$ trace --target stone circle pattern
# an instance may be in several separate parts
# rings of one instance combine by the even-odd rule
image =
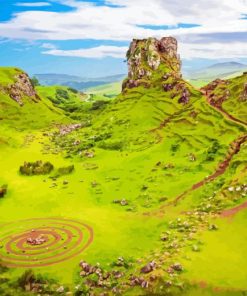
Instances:
[[[56,218],[34,218],[6,224],[0,227],[0,263],[8,267],[39,267],[52,265],[72,258],[83,252],[93,241],[93,229],[88,225],[78,221],[70,219]]]

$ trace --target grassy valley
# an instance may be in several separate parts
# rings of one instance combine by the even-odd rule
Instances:
[[[237,296],[246,294],[246,238],[244,226],[247,221],[247,163],[246,104],[245,93],[246,75],[208,85],[199,91],[181,77],[176,39],[170,37],[159,40],[152,38],[133,41],[127,54],[129,72],[121,90],[118,83],[96,87],[84,93],[65,86],[33,86],[31,80],[22,70],[11,68],[0,68],[0,160],[2,172],[0,176],[0,271],[0,295],[170,295],[204,295]]]

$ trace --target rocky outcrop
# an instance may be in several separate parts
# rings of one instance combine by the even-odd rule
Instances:
[[[181,78],[181,63],[179,55],[177,53],[177,40],[172,37],[165,37],[159,40],[155,38],[141,39],[135,39],[131,42],[130,47],[127,53],[128,69],[128,78],[124,82],[122,87],[123,89],[136,87],[142,85],[145,87],[149,87],[153,83],[158,80],[166,80],[170,75],[177,78]]]
[[[220,79],[216,79],[207,85],[201,88],[201,90],[208,98],[209,103],[213,106],[220,108],[221,108],[222,105],[224,101],[225,101],[229,98],[230,94],[230,92],[227,88],[227,86],[229,83],[229,81]]]
[[[239,99],[241,100],[239,101],[246,102],[247,100],[247,83],[245,83],[244,86],[244,88],[241,94]]]
[[[40,99],[35,90],[28,75],[25,73],[21,73],[15,76],[15,83],[8,86],[6,90],[10,97],[14,100],[21,106],[25,105],[24,104],[23,99],[25,96],[30,98],[35,102],[36,102]]]

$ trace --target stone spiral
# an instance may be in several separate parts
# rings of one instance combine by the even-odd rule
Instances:
[[[91,227],[86,224],[75,220],[59,218],[34,218],[6,224],[0,227],[0,264],[10,267],[39,267],[51,265],[73,258],[83,252],[93,241],[93,231]]]

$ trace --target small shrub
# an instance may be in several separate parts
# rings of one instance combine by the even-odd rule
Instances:
[[[33,87],[40,86],[39,79],[38,81],[37,77],[33,76],[35,77],[31,77],[33,78],[30,80]]]
[[[172,144],[171,147],[171,151],[173,152],[177,152],[179,150],[180,146],[180,144]]]
[[[68,90],[73,93],[77,94],[78,92],[79,91],[71,87],[69,87]]]
[[[101,142],[100,142],[98,146],[103,149],[108,150],[122,150],[124,145],[125,144],[121,141],[103,141]]]
[[[211,147],[208,150],[206,154],[206,161],[213,161],[215,158],[216,153],[217,153],[220,148],[220,144],[219,144],[218,140],[214,140]]]
[[[74,165],[70,165],[70,166],[57,168],[59,169],[57,170],[59,175],[66,175],[72,173],[74,170]]]
[[[101,100],[97,100],[99,101],[95,101],[92,105],[91,110],[96,110],[103,109],[108,103],[107,101]]]

